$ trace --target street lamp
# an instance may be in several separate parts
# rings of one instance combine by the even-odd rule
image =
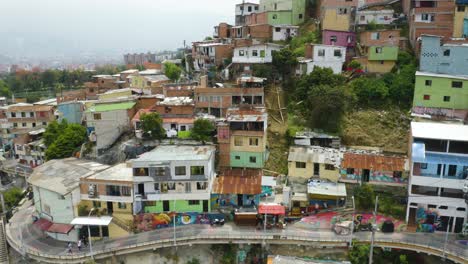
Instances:
[[[90,251],[91,258],[94,259],[93,255],[92,244],[91,237],[90,226],[88,223],[88,235],[89,239]],[[94,206],[93,209],[92,207],[89,213],[88,216],[89,219],[93,211],[95,211],[96,208]]]
[[[355,201],[354,196],[350,197],[352,198],[353,210],[352,219],[351,228],[351,232],[349,242],[349,246],[351,249],[352,245],[352,241],[354,228],[355,214]]]

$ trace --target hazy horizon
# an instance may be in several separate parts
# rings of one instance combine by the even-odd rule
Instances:
[[[126,53],[171,50],[182,47],[185,39],[187,45],[212,35],[214,26],[221,22],[234,23],[235,4],[242,0],[175,0],[171,1],[151,0],[65,0],[43,0],[39,1],[23,0],[14,1],[1,1],[0,6],[2,13],[0,20],[0,55],[5,55],[12,58],[28,57],[33,58],[72,57],[87,54],[91,56],[117,56]]]

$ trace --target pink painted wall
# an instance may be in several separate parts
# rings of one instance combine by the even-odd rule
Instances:
[[[353,32],[338,31],[328,30],[323,30],[322,33],[322,44],[329,45],[333,45],[347,47],[355,47],[356,39],[356,34]],[[336,36],[336,42],[332,43],[331,38],[331,36]],[[348,36],[352,37],[350,42],[348,42]]]

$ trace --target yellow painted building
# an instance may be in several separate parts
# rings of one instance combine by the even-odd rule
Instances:
[[[462,5],[455,6],[453,29],[453,37],[456,38],[461,38],[468,37],[468,36],[464,36],[468,33],[468,6]]]
[[[333,182],[337,182],[340,176],[339,169],[339,165],[341,161],[342,154],[339,150],[331,148],[326,148],[315,146],[294,146],[290,148],[288,159],[288,176],[307,179],[314,178],[326,179]]]
[[[350,29],[350,14],[351,10],[348,8],[344,7],[342,8],[335,8],[325,9],[323,13],[322,22],[322,30],[330,30],[345,31],[349,31]]]
[[[364,63],[365,70],[368,72],[375,73],[387,73],[391,71],[395,65],[396,62],[394,61],[367,61],[365,65]]]
[[[263,131],[258,133],[250,131],[243,135],[242,132],[236,131],[232,135],[230,142],[230,147],[231,151],[235,151],[256,152],[264,152],[266,145],[266,141],[263,136]]]

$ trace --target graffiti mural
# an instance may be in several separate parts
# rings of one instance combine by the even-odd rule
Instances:
[[[149,231],[168,227],[172,227],[174,224],[174,217],[175,219],[175,225],[177,226],[193,224],[210,224],[210,219],[217,216],[215,214],[199,213],[194,212],[192,213],[176,213],[172,212],[170,213],[149,213],[139,214],[134,216],[134,225],[136,232]]]
[[[431,210],[427,210],[423,207],[419,207],[416,212],[416,221],[417,227],[416,232],[426,232],[431,233],[435,231],[439,223],[439,216],[437,211]]]

